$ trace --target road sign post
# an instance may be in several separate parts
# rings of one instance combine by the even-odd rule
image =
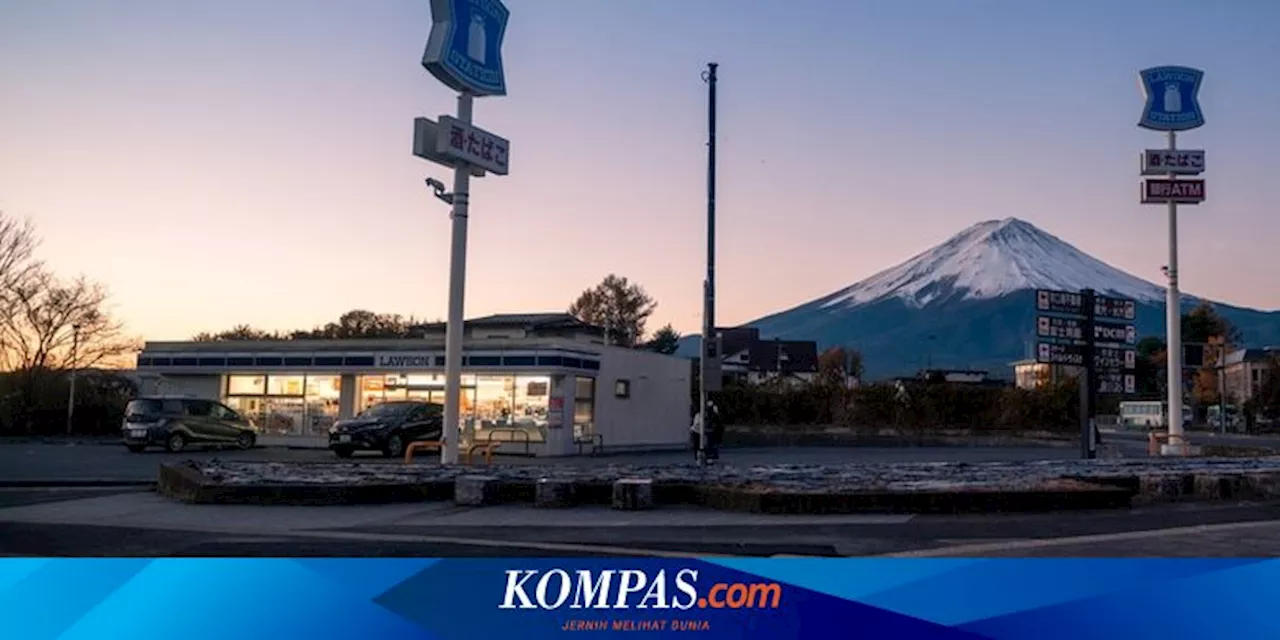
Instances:
[[[464,301],[470,178],[490,172],[499,175],[507,174],[510,148],[507,140],[472,125],[474,97],[506,95],[506,86],[501,54],[501,47],[509,12],[500,0],[431,0],[432,26],[421,64],[439,81],[458,92],[456,117],[440,116],[438,124],[421,117],[415,121],[415,155],[454,169],[452,193],[445,193],[443,184],[430,178],[427,182],[437,197],[451,205],[451,235],[449,292],[446,337],[445,407],[443,416],[441,458],[442,465],[458,462],[459,448],[462,350],[464,339]]]
[[[1168,182],[1178,182],[1177,176],[1190,174],[1193,167],[1182,167],[1177,144],[1177,132],[1191,130],[1204,125],[1204,117],[1197,98],[1203,75],[1202,71],[1187,67],[1167,66],[1142,70],[1139,75],[1146,100],[1139,127],[1167,133],[1167,154],[1175,159],[1173,166],[1163,163],[1167,178],[1156,187],[1157,193],[1184,194],[1184,188],[1168,186]],[[1152,187],[1143,185],[1143,203],[1168,203],[1168,220],[1169,256],[1166,271],[1168,279],[1167,294],[1167,323],[1168,443],[1161,449],[1165,455],[1186,455],[1193,452],[1183,437],[1182,410],[1183,405],[1180,295],[1178,287],[1177,207],[1179,202],[1189,203],[1187,199],[1171,197],[1150,199]],[[1199,199],[1192,202],[1204,201],[1204,181],[1198,181]],[[1148,155],[1143,164],[1155,172]],[[1196,152],[1185,152],[1189,163]],[[1203,152],[1200,150],[1200,171],[1203,171]]]
[[[1038,339],[1036,361],[1050,365],[1075,367],[1079,370],[1080,436],[1081,457],[1088,460],[1097,456],[1098,431],[1096,418],[1099,394],[1132,394],[1137,389],[1132,372],[1136,366],[1136,328],[1132,323],[1136,318],[1136,301],[1129,299],[1098,295],[1094,290],[1086,289],[1079,292],[1040,290],[1036,291],[1036,331]]]
[[[1094,427],[1096,407],[1097,364],[1095,360],[1095,319],[1096,309],[1095,292],[1089,288],[1081,292],[1084,309],[1083,329],[1086,337],[1084,351],[1084,372],[1080,388],[1083,400],[1082,405],[1084,409],[1081,413],[1081,455],[1083,459],[1092,459],[1096,457],[1096,441]]]

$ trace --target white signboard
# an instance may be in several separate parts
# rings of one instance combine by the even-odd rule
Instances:
[[[442,115],[439,119],[438,132],[436,138],[436,151],[440,154],[452,157],[497,175],[507,175],[509,158],[509,141],[472,125],[468,125],[450,116]]]
[[[437,140],[440,133],[440,128],[438,124],[428,118],[420,117],[414,119],[414,130],[413,151],[414,155],[449,168],[455,168],[459,161],[451,156],[437,152]],[[478,166],[472,165],[470,174],[475,177],[483,177],[486,172]]]
[[[1186,150],[1146,149],[1141,156],[1142,175],[1197,175],[1205,171],[1205,150]]]

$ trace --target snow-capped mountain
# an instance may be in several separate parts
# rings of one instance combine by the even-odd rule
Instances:
[[[1145,302],[1157,302],[1164,299],[1165,289],[1112,267],[1027,222],[1014,218],[981,222],[966,229],[942,244],[825,298],[824,308],[860,305],[890,297],[900,298],[910,306],[921,307],[953,295],[969,299],[990,299],[1025,290],[1041,288],[1073,291],[1091,287],[1100,291]]]
[[[1135,299],[1140,304],[1136,324],[1141,335],[1164,335],[1164,288],[1113,267],[1023,220],[1010,218],[977,223],[934,248],[857,283],[807,303],[746,323],[760,329],[762,337],[818,341],[820,348],[842,344],[862,351],[868,376],[905,375],[927,366],[989,370],[995,376],[1008,376],[1010,362],[1027,357],[1034,345],[1034,289],[1041,288],[1063,290],[1094,289],[1100,293]],[[1280,344],[1280,312],[1265,312],[1217,304],[1217,310],[1241,329],[1250,344]],[[696,336],[683,342],[680,354],[696,357],[700,342]],[[1200,301],[1184,294],[1181,304],[1186,311]]]

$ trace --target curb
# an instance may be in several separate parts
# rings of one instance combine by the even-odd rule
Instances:
[[[885,491],[795,492],[772,490],[756,486],[711,485],[682,482],[654,482],[653,505],[693,505],[724,511],[776,514],[919,513],[940,514],[1014,512],[1032,512],[1129,507],[1138,488],[1084,479],[1064,479],[1022,489],[965,489],[954,491]],[[455,500],[455,480],[437,480],[414,483],[370,485],[297,484],[289,485],[231,485],[216,483],[189,466],[180,463],[161,465],[157,492],[178,501],[196,504],[298,505],[303,506],[375,504]],[[533,480],[497,481],[487,502],[494,504],[535,504],[537,482]],[[613,505],[613,482],[574,482],[571,503],[563,506]]]

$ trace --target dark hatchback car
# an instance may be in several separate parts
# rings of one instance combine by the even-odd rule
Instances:
[[[338,457],[345,458],[360,450],[380,451],[386,456],[402,456],[411,441],[438,439],[442,432],[443,407],[439,404],[417,401],[395,401],[374,405],[354,418],[338,421],[330,430],[329,447]]]
[[[162,396],[144,396],[130,401],[126,408],[122,431],[122,441],[130,451],[141,452],[150,446],[160,446],[171,452],[179,452],[191,445],[235,446],[240,449],[249,449],[256,445],[257,428],[233,410],[215,401],[186,397]]]

